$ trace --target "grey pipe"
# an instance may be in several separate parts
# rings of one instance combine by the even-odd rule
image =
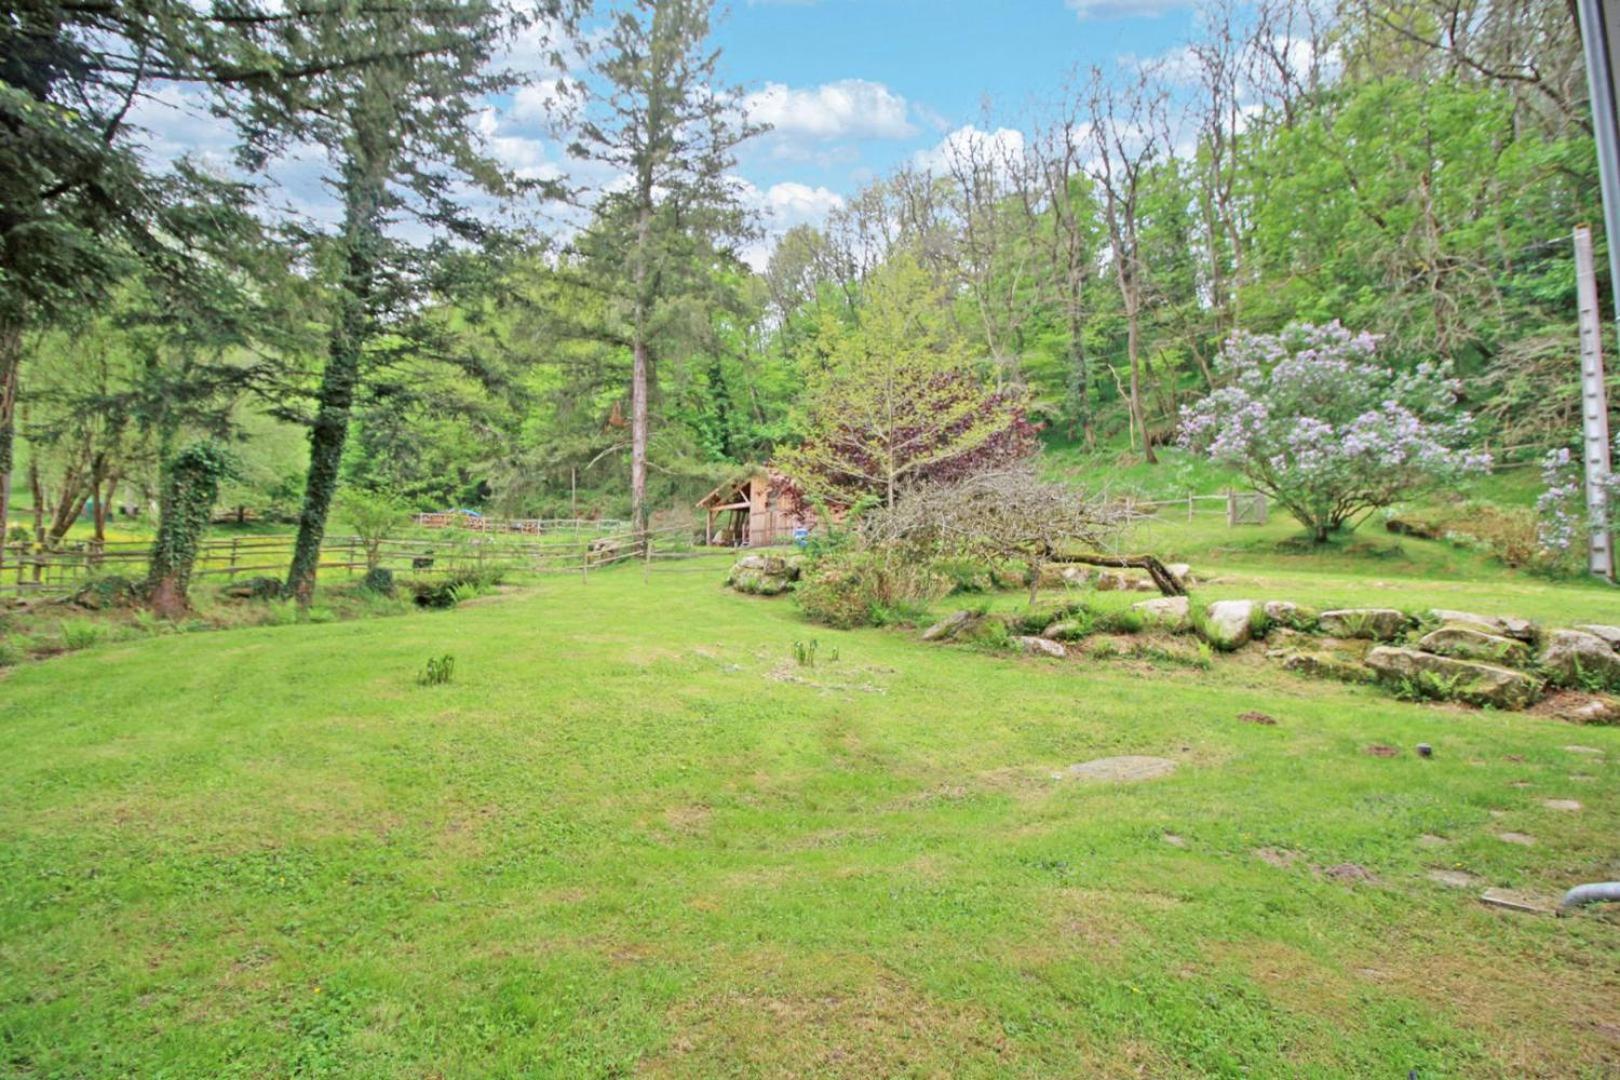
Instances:
[[[1599,902],[1620,902],[1620,881],[1579,885],[1567,891],[1556,912],[1561,917],[1570,914],[1575,908],[1588,904]]]

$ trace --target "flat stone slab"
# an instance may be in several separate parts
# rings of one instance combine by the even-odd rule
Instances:
[[[1161,838],[1165,843],[1175,847],[1182,848],[1186,847],[1186,840],[1178,834],[1170,833],[1164,833]]]
[[[1438,884],[1456,888],[1472,888],[1482,884],[1483,879],[1471,873],[1462,870],[1438,868],[1432,868],[1427,871],[1428,879]]]
[[[1339,637],[1379,640],[1393,640],[1406,628],[1407,618],[1403,612],[1390,608],[1361,608],[1357,609],[1339,609],[1321,612],[1317,625],[1323,634]]]
[[[1604,752],[1601,748],[1573,744],[1561,747],[1565,752],[1587,755],[1592,755],[1601,756]]]
[[[1144,781],[1168,776],[1176,770],[1176,762],[1161,757],[1133,755],[1104,758],[1075,764],[1054,775],[1054,779],[1062,779],[1086,781],[1110,781],[1124,783]]]
[[[1529,647],[1523,642],[1504,635],[1491,633],[1462,624],[1451,623],[1429,633],[1419,641],[1418,646],[1423,651],[1456,659],[1480,661],[1511,666],[1522,666],[1530,660]]]
[[[1521,891],[1501,888],[1490,888],[1480,895],[1480,901],[1485,905],[1516,912],[1532,914],[1555,914],[1558,901],[1539,895]]]
[[[1579,801],[1572,799],[1544,799],[1541,804],[1548,809],[1569,812],[1577,812],[1582,809],[1582,805]]]
[[[1426,848],[1436,848],[1448,845],[1450,842],[1447,838],[1434,834],[1426,833],[1420,835],[1416,841],[1418,846]]]
[[[1597,624],[1577,624],[1574,629],[1597,637],[1609,643],[1616,651],[1620,651],[1620,626]]]
[[[1439,656],[1409,648],[1377,646],[1368,653],[1365,663],[1385,681],[1431,679],[1437,687],[1444,687],[1444,696],[1474,704],[1521,709],[1533,703],[1541,692],[1541,682],[1530,675],[1498,665]]]
[[[1497,838],[1503,842],[1523,846],[1533,846],[1537,843],[1534,837],[1523,833],[1509,831],[1496,834]]]
[[[1527,643],[1534,643],[1536,636],[1536,626],[1529,620],[1507,616],[1488,616],[1470,612],[1447,609],[1434,609],[1429,613],[1431,618],[1440,623],[1457,623],[1470,624],[1486,628],[1495,633]]]

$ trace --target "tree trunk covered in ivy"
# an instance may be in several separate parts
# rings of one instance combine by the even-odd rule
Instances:
[[[209,524],[221,481],[231,473],[228,453],[218,443],[202,442],[187,446],[166,463],[159,526],[150,557],[147,591],[150,608],[161,617],[176,617],[189,611],[189,582],[200,543]]]
[[[330,332],[326,362],[317,396],[317,411],[310,433],[310,460],[295,546],[285,591],[304,606],[313,598],[323,538],[336,490],[371,317],[370,309],[376,268],[382,243],[382,206],[385,193],[384,170],[362,134],[344,167],[343,194],[345,203],[343,280],[339,290],[338,311]]]
[[[15,414],[20,368],[21,338],[20,326],[12,320],[0,321],[0,570],[5,566],[5,546],[9,529],[10,496],[14,466]]]

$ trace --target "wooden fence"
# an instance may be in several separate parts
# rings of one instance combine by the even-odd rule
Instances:
[[[592,529],[556,530],[543,534],[450,533],[430,538],[391,538],[377,542],[371,551],[360,537],[329,537],[322,543],[320,569],[324,580],[356,578],[375,564],[403,575],[440,576],[475,570],[581,574],[639,560],[649,569],[702,554],[689,527],[679,526],[644,531],[597,531],[593,522]],[[59,596],[71,593],[95,578],[113,576],[139,580],[147,574],[151,544],[147,540],[103,543],[74,542],[52,549],[26,544],[7,544],[0,572],[0,596]],[[295,540],[291,535],[214,537],[201,542],[193,576],[197,580],[233,581],[240,578],[284,576],[290,564]]]
[[[1270,510],[1266,495],[1258,491],[1229,491],[1218,495],[1195,495],[1190,493],[1183,498],[1144,500],[1127,497],[1119,500],[1127,515],[1133,517],[1157,516],[1166,518],[1183,514],[1189,522],[1199,515],[1223,514],[1228,526],[1251,524],[1266,524]]]

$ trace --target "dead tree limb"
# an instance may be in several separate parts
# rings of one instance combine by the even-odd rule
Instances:
[[[1080,564],[1096,566],[1146,570],[1163,596],[1186,596],[1185,586],[1165,566],[1159,559],[1151,555],[1115,555],[1084,553],[1065,553],[1060,556],[1054,555],[1047,561],[1058,564]]]

